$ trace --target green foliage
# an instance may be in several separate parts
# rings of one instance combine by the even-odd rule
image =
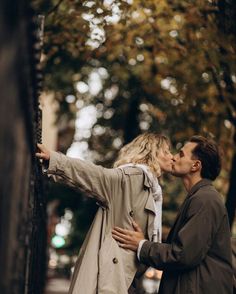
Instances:
[[[235,80],[234,36],[219,29],[219,16],[221,12],[213,1],[141,1],[116,1],[111,5],[104,5],[110,1],[63,1],[53,10],[54,1],[46,5],[41,4],[42,10],[49,12],[46,16],[45,41],[45,89],[54,91],[58,100],[63,104],[66,95],[73,94],[79,99],[83,100],[88,104],[103,104],[102,114],[97,123],[102,126],[106,127],[106,132],[102,136],[110,137],[110,144],[117,135],[127,142],[144,129],[164,130],[177,142],[188,137],[192,134],[201,132],[214,134],[218,138],[229,138],[233,128],[225,128],[224,119],[230,119],[235,102],[234,91],[228,91],[222,71],[222,64],[227,66],[229,82],[234,90]],[[95,97],[79,93],[76,89],[75,85],[77,81],[87,82],[92,71],[101,67],[106,69],[108,75],[103,81],[103,89]],[[116,88],[115,97],[106,98],[107,89]],[[109,22],[108,17],[115,14],[115,10],[119,16],[119,22]],[[107,119],[105,113],[110,110],[113,112],[112,118]],[[99,136],[93,135],[91,141],[99,142]],[[140,110],[140,104],[146,104],[145,111]],[[220,101],[219,85],[224,101]],[[140,127],[140,121],[147,122]],[[99,152],[105,148],[101,144]],[[93,46],[89,45],[93,40]],[[101,37],[100,28],[103,32]],[[231,112],[227,113],[229,107]],[[113,149],[111,143],[109,148]]]
[[[166,133],[171,139],[175,149],[190,136],[197,133],[213,136],[222,143],[225,152],[224,169],[218,185],[223,193],[227,193],[228,173],[233,152],[233,138],[236,122],[236,114],[235,85],[236,81],[235,64],[235,4],[231,1],[148,0],[118,1],[47,1],[38,0],[34,2],[37,10],[46,15],[46,20],[44,44],[45,91],[53,91],[60,104],[59,121],[63,114],[69,115],[80,111],[81,107],[92,104],[97,108],[97,120],[92,129],[91,136],[88,140],[90,148],[94,153],[97,162],[110,167],[122,144],[127,143],[141,132],[149,130]],[[98,94],[78,91],[76,85],[80,80],[88,85],[94,71],[100,76],[102,87]],[[168,208],[175,208],[175,194],[181,193],[173,182],[169,194]],[[76,101],[69,106],[65,101],[66,95],[75,95]]]

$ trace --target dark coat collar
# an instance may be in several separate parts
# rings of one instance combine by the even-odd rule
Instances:
[[[202,187],[208,185],[212,185],[212,181],[208,179],[203,179],[201,180],[194,185],[190,190],[187,195],[187,197],[189,197],[195,193]]]

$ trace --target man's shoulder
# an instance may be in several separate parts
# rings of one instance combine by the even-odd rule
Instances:
[[[222,201],[222,197],[221,195],[212,184],[211,184],[200,187],[193,195],[194,197],[198,197],[200,199],[204,199],[206,201]]]
[[[192,195],[191,203],[200,204],[204,206],[212,207],[212,208],[216,207],[222,211],[223,212],[225,212],[225,208],[223,196],[217,191],[213,185],[209,185],[202,187]]]

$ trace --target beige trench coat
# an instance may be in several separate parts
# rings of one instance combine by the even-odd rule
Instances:
[[[138,222],[145,233],[145,238],[151,240],[155,215],[155,210],[149,182],[142,170],[136,167],[130,167],[109,169],[78,159],[72,159],[60,153],[52,152],[50,156],[50,161],[48,171],[48,175],[53,177],[55,181],[64,183],[80,189],[86,191],[89,195],[97,200],[100,206],[80,251],[75,267],[69,293],[74,294],[126,294],[133,280],[138,268],[138,264],[136,253],[120,248],[115,240],[111,237],[111,231],[114,226],[120,226],[128,229],[132,229],[132,217]]]

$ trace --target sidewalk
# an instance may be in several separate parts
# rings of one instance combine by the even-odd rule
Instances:
[[[46,287],[45,292],[44,294],[67,294],[69,289],[70,281],[68,279],[62,278],[52,278],[48,279]]]

